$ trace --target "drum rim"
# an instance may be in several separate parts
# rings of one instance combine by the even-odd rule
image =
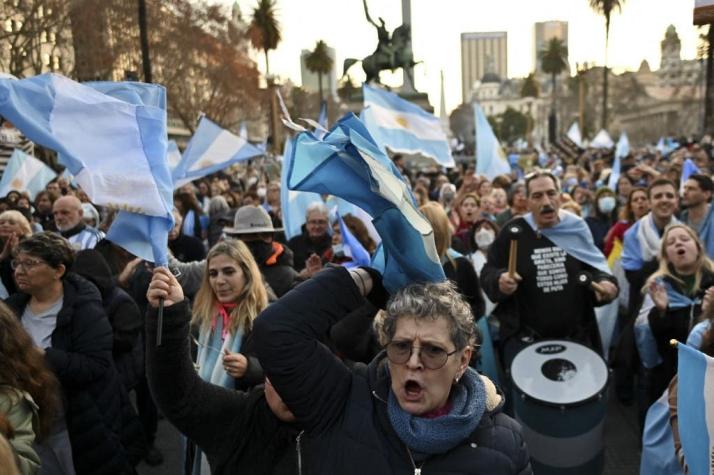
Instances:
[[[565,403],[555,403],[550,401],[546,401],[529,394],[517,383],[513,377],[512,372],[509,367],[509,378],[513,387],[520,394],[531,400],[547,406],[556,408],[567,407],[573,407],[582,406],[594,400],[600,399],[603,394],[607,391],[611,376],[611,371],[607,364],[606,360],[593,349],[577,341],[565,339],[544,339],[535,341],[521,349],[515,356],[513,362],[519,354],[532,346],[539,344],[546,344],[552,342],[563,342],[573,344],[577,344],[586,348],[593,352],[601,359],[605,366],[607,376],[603,384],[593,395],[581,400]]]

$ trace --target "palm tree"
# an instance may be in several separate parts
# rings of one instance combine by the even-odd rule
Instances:
[[[563,41],[557,38],[551,38],[548,42],[546,47],[538,53],[539,58],[541,62],[541,67],[544,73],[551,74],[552,81],[551,102],[551,109],[549,117],[549,139],[552,144],[556,139],[557,122],[556,115],[557,78],[568,66],[567,58],[568,56],[568,50]]]
[[[269,75],[269,67],[268,54],[269,50],[276,49],[282,38],[279,24],[276,17],[276,0],[258,0],[258,4],[254,9],[251,23],[248,32],[253,47],[264,51],[266,63],[266,79]]]
[[[318,79],[320,103],[322,104],[323,100],[323,91],[322,80],[324,74],[329,74],[333,66],[333,61],[328,52],[328,48],[326,44],[323,40],[319,40],[316,44],[315,49],[305,58],[305,64],[308,70],[318,75]]]
[[[621,10],[625,0],[588,0],[591,8],[597,13],[605,17],[606,38],[605,39],[605,62],[603,70],[603,95],[602,118],[602,128],[606,130],[607,124],[608,85],[608,69],[607,64],[609,37],[609,32],[611,16],[614,9]]]

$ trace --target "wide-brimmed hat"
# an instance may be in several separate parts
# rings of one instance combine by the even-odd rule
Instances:
[[[235,214],[234,221],[234,227],[224,228],[224,232],[229,235],[278,232],[283,230],[283,228],[274,228],[270,217],[266,211],[260,206],[247,205],[238,209]]]

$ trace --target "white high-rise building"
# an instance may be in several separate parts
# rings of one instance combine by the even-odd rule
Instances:
[[[311,92],[319,92],[319,81],[318,74],[311,72],[306,66],[306,58],[312,51],[304,49],[301,53],[301,70],[302,86],[304,90]],[[326,98],[329,93],[336,98],[337,86],[337,78],[336,67],[337,69],[336,53],[334,48],[328,46],[327,48],[328,54],[333,60],[332,70],[327,74],[323,75],[322,82],[323,92]]]
[[[462,77],[462,99],[464,103],[469,102],[474,84],[482,79],[485,74],[489,73],[497,75],[501,78],[507,78],[507,32],[472,32],[470,33],[461,33],[461,55]]]

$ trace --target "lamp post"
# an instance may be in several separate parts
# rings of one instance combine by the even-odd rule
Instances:
[[[145,0],[138,0],[138,18],[139,22],[140,38],[142,57],[142,62],[144,77],[144,81],[148,83],[152,83],[152,75],[150,58],[149,53],[149,48],[147,26],[147,19],[146,4]]]
[[[576,63],[576,67],[578,79],[579,107],[579,125],[581,133],[583,135],[585,128],[585,76],[587,69],[587,63],[582,64]]]

